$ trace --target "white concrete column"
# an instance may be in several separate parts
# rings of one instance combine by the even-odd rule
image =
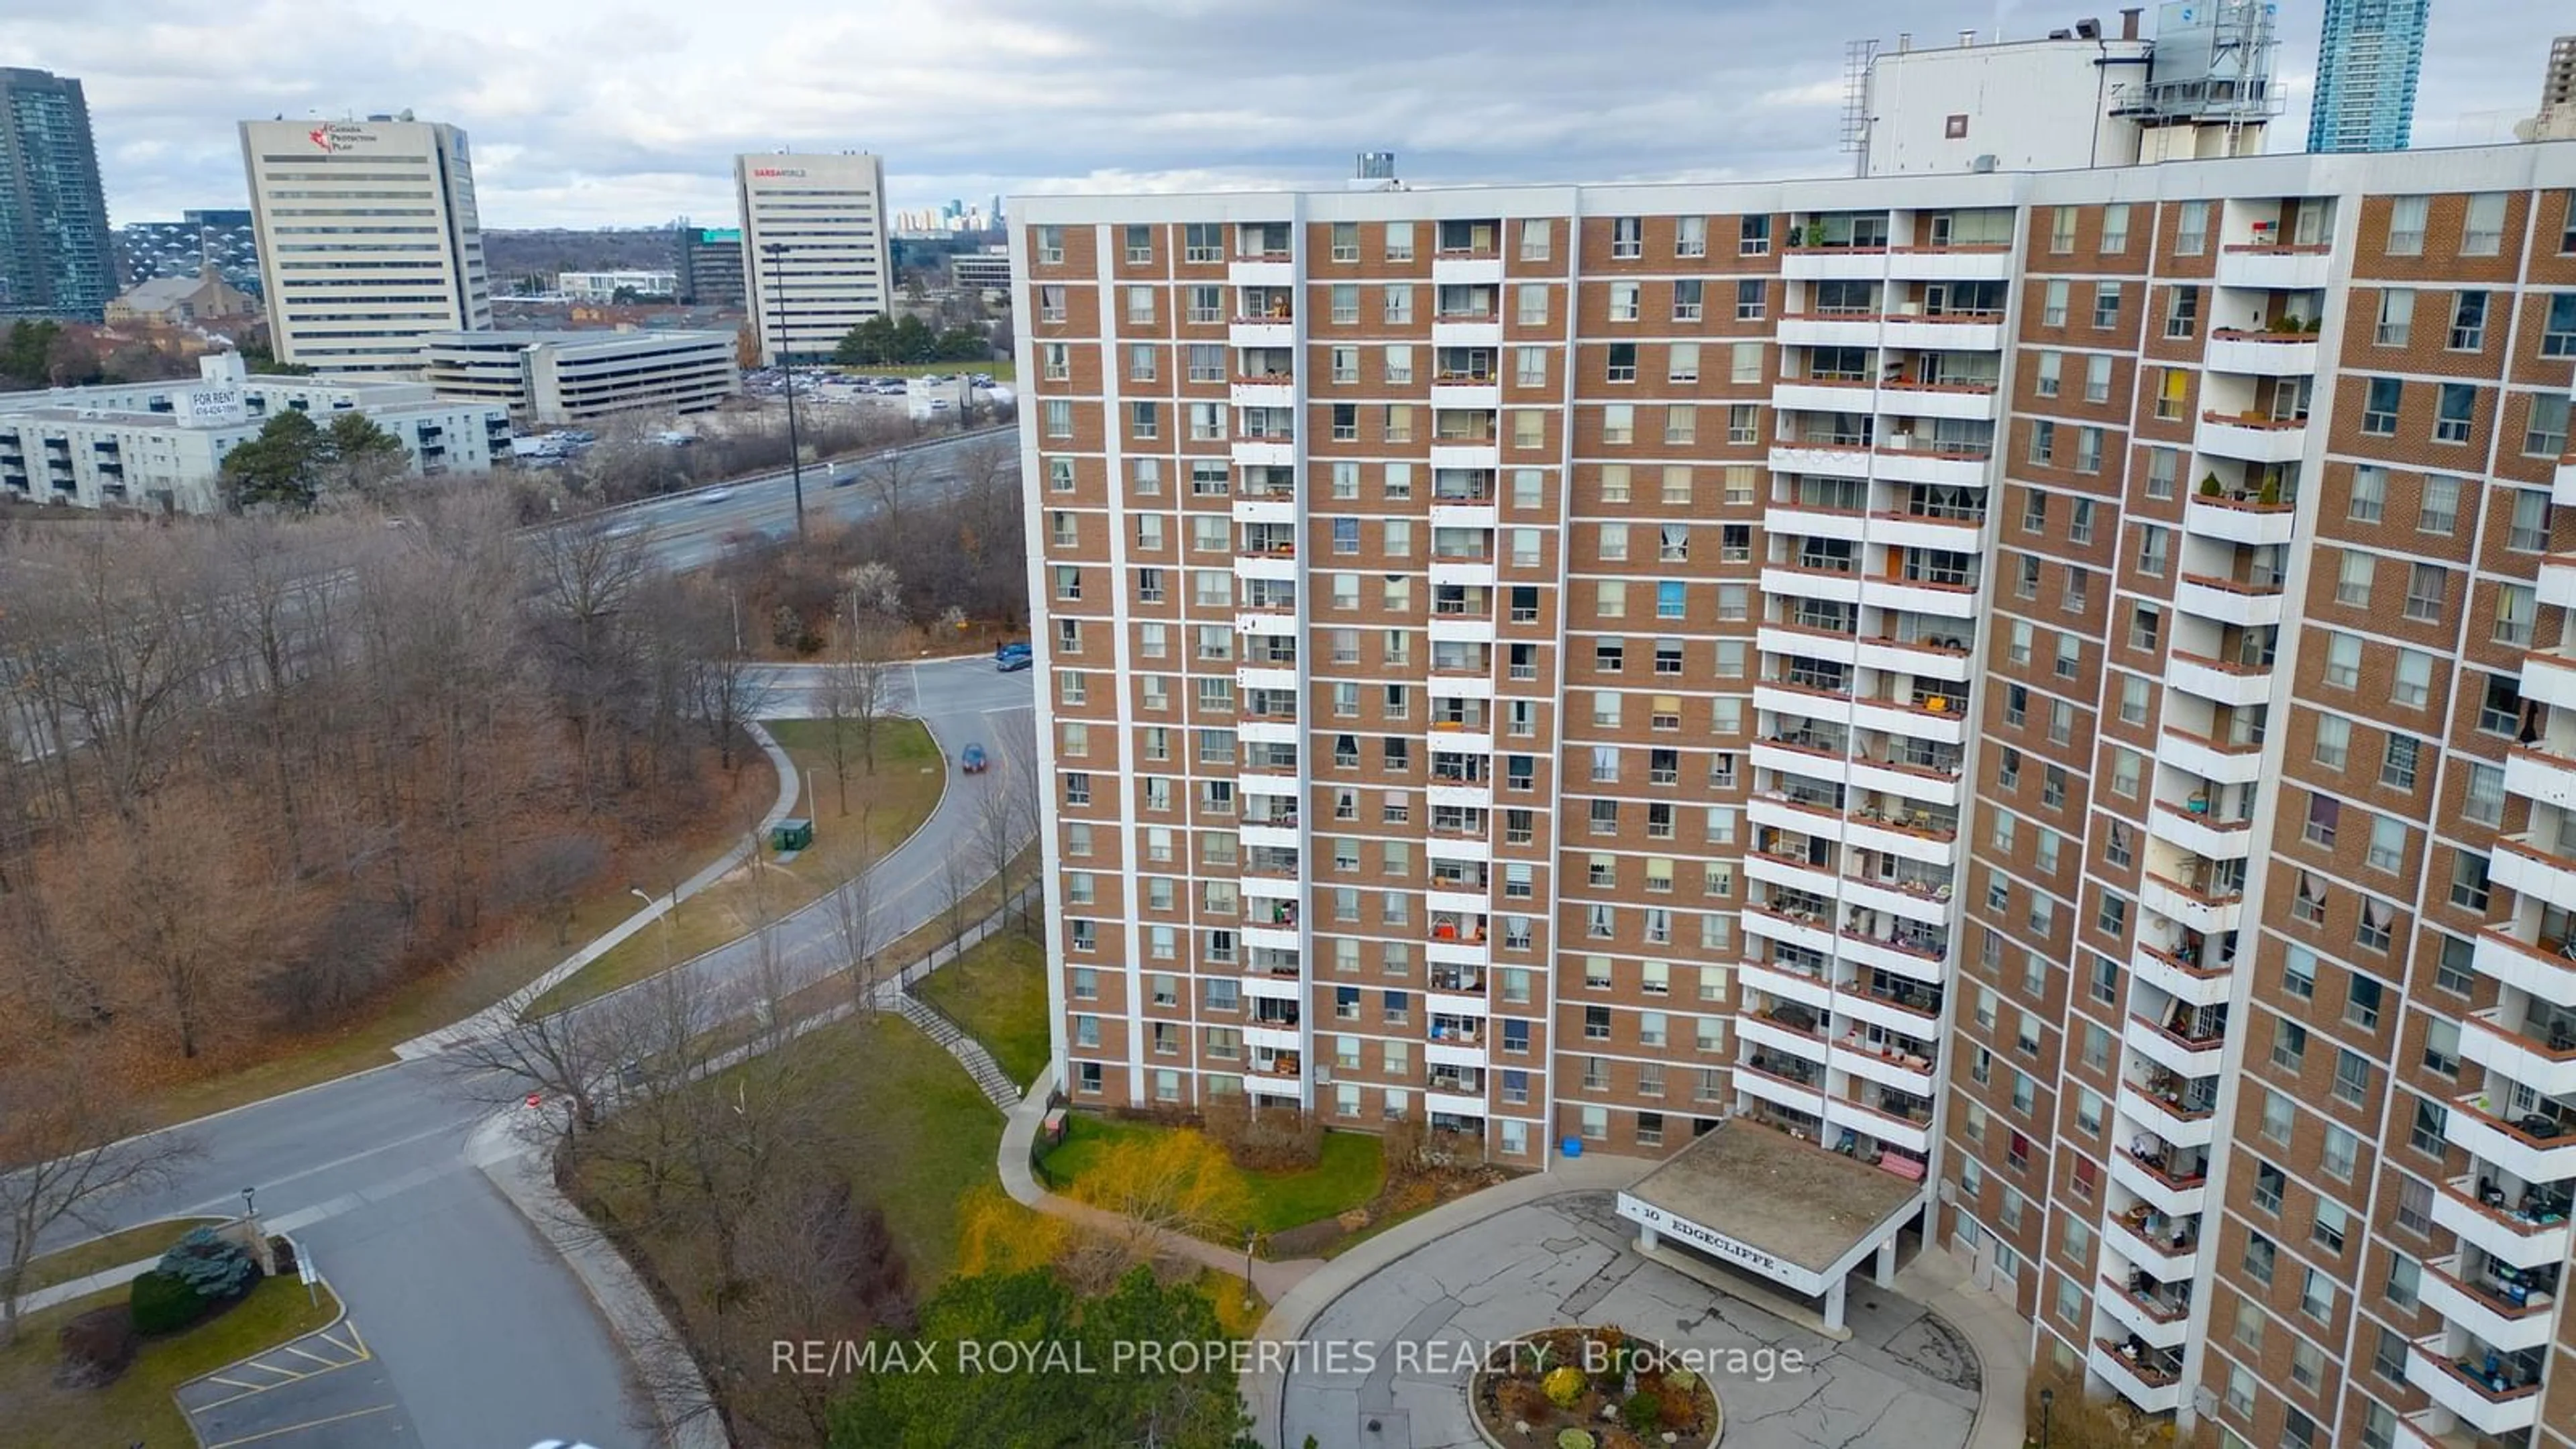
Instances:
[[[1659,1235],[1653,1227],[1640,1224],[1639,1230],[1639,1246],[1641,1250],[1652,1250],[1658,1245]]]
[[[1847,1275],[1837,1278],[1830,1284],[1825,1296],[1823,1314],[1823,1324],[1829,1331],[1839,1334],[1845,1329],[1845,1312],[1847,1279]]]
[[[1897,1239],[1892,1235],[1877,1248],[1874,1267],[1874,1283],[1883,1288],[1892,1288],[1897,1266]]]

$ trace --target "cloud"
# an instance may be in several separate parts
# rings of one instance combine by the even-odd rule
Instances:
[[[491,226],[653,224],[685,211],[706,220],[730,214],[730,156],[787,147],[883,153],[897,205],[1016,192],[1335,184],[1357,150],[1396,149],[1403,175],[1420,183],[1845,174],[1833,117],[1847,38],[1894,39],[1884,6],[1869,0],[1375,0],[757,0],[458,0],[404,10],[339,0],[241,0],[219,9],[175,0],[0,0],[0,63],[42,66],[86,81],[114,217],[140,219],[241,202],[238,119],[410,109],[472,133],[482,214]],[[2476,137],[2477,117],[2535,92],[2556,9],[2542,0],[2495,0],[2435,12],[2418,115],[2422,144]],[[1916,0],[1902,23],[1925,37],[2007,22],[2021,36],[2075,18],[1987,0]],[[2286,78],[2312,74],[2319,0],[2287,0],[2278,70]],[[2274,149],[2295,149],[2306,128],[2303,78]]]

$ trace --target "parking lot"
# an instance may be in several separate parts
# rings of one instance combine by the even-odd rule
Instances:
[[[419,1449],[420,1440],[399,1397],[354,1320],[345,1318],[336,1324],[183,1385],[176,1394],[202,1449],[229,1449],[256,1444],[263,1449],[321,1449],[325,1446],[365,1445],[375,1449]]]

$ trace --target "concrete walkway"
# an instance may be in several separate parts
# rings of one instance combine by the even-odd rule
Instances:
[[[761,722],[747,721],[744,728],[767,756],[779,779],[778,796],[750,837],[736,840],[725,853],[680,884],[672,892],[654,900],[518,990],[474,1015],[396,1045],[393,1054],[403,1060],[435,1056],[462,1041],[491,1036],[516,1024],[523,1009],[593,962],[674,910],[679,903],[716,884],[746,860],[776,825],[794,810],[800,791],[800,770]]]
[[[2006,1300],[1976,1286],[1967,1268],[1944,1248],[1926,1245],[1896,1276],[1896,1289],[1957,1330],[1976,1351],[1982,1370],[1982,1395],[1967,1449],[2023,1449],[2028,1441],[2024,1402],[2032,1365],[2029,1350],[2033,1329]]]

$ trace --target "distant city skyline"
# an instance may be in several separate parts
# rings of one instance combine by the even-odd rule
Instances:
[[[246,205],[234,137],[238,121],[409,109],[472,132],[483,214],[495,229],[654,224],[675,216],[730,217],[730,156],[744,151],[868,149],[888,158],[889,205],[901,210],[1014,194],[1336,185],[1357,150],[1391,149],[1413,183],[1613,178],[1686,180],[1837,174],[1844,41],[1859,36],[1944,44],[1961,29],[2031,38],[2082,16],[2083,6],[1928,0],[1895,19],[1865,0],[1637,0],[1566,45],[1560,7],[1504,0],[1482,8],[1470,51],[1448,8],[1422,0],[1319,0],[1296,6],[993,0],[964,24],[943,6],[845,15],[813,8],[757,25],[675,0],[568,0],[545,8],[472,0],[365,24],[317,24],[311,6],[206,10],[165,0],[117,0],[111,5],[17,14],[0,34],[0,64],[41,66],[86,81],[112,221]],[[2564,9],[2539,0],[2451,5],[2433,17],[2413,136],[2416,147],[2508,140]],[[2298,107],[2311,96],[2323,0],[2283,0],[2278,75]],[[856,52],[876,69],[856,86],[844,58]],[[2274,149],[2296,148],[2296,127],[2281,127]]]

